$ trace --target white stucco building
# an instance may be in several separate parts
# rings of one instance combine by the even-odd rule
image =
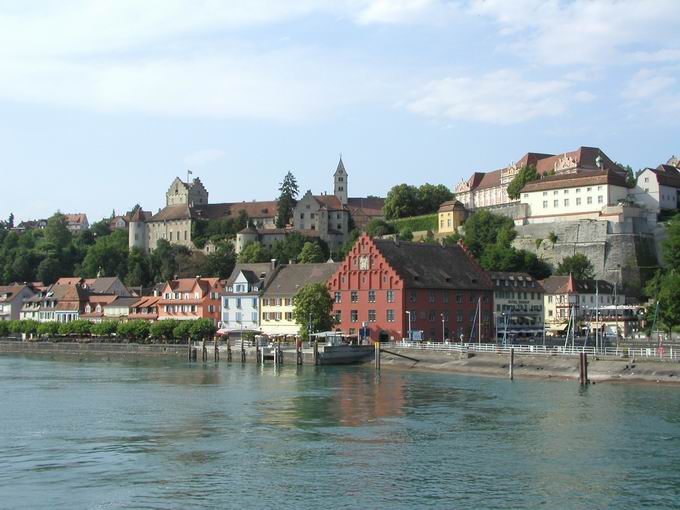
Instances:
[[[676,209],[678,206],[678,195],[680,192],[680,171],[675,166],[667,165],[659,165],[656,169],[646,168],[638,175],[635,189],[630,190],[631,198],[637,203],[641,204],[651,211],[658,213],[662,210]]]

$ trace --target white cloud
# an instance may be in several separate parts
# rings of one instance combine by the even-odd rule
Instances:
[[[588,64],[603,66],[626,62],[634,57],[631,46],[643,44],[652,48],[649,54],[665,58],[669,56],[667,48],[678,47],[680,40],[678,36],[677,27],[680,22],[680,11],[677,0],[656,0],[650,1],[628,0],[576,0],[572,1],[554,0],[473,0],[470,9],[471,14],[487,16],[495,21],[506,41],[505,47],[532,61],[552,65]]]
[[[457,12],[457,5],[451,2],[444,2],[437,0],[372,0],[365,3],[364,8],[359,10],[355,17],[358,22],[364,24],[377,23],[394,24],[399,23],[430,22],[440,22]]]
[[[408,103],[407,108],[414,113],[442,119],[472,121],[506,125],[516,124],[540,117],[560,115],[567,108],[570,83],[562,80],[531,81],[523,78],[516,72],[508,70],[502,70],[479,77],[464,77],[446,78],[433,81],[417,92],[413,100]]]
[[[204,149],[193,152],[184,158],[184,162],[190,169],[194,168],[198,168],[222,159],[226,156],[224,151],[220,149]]]
[[[680,109],[680,89],[676,78],[671,75],[672,70],[661,70],[642,69],[631,78],[622,92],[622,96],[629,101],[630,106],[639,107],[641,110],[663,115],[668,114],[675,115]]]

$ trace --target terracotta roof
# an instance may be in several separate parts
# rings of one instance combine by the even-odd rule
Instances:
[[[55,285],[77,285],[82,284],[84,280],[82,278],[76,277],[61,277],[56,281]]]
[[[606,280],[579,280],[568,274],[568,276],[551,276],[545,279],[540,282],[546,294],[572,294],[576,293],[581,294],[596,294],[597,291],[600,294],[614,294],[614,286]]]
[[[63,215],[67,223],[72,223],[83,224],[87,222],[87,218],[86,214],[82,213],[77,213],[73,214],[65,214]]]
[[[314,197],[316,201],[328,210],[347,210],[347,206],[343,205],[340,201],[337,196],[333,195],[315,195]]]
[[[200,289],[205,293],[209,292],[209,291],[220,283],[220,278],[182,278],[175,280],[171,280],[167,282],[173,292],[190,292],[194,287],[197,282]]]
[[[265,290],[264,295],[294,295],[301,287],[310,283],[326,283],[329,279],[337,270],[340,266],[340,263],[312,263],[308,264],[295,264],[283,266],[270,281]]]
[[[442,246],[437,244],[419,243],[387,240],[381,239],[372,239],[374,243],[386,260],[405,282],[406,287],[417,288],[444,289],[469,289],[490,290],[492,285],[488,275],[473,259],[471,254],[459,245],[451,246]]]
[[[465,211],[465,208],[463,204],[457,200],[447,201],[442,203],[439,208],[437,212],[446,212],[450,211],[459,210]]]
[[[277,214],[278,206],[276,201],[255,201],[251,202],[209,204],[200,208],[196,208],[197,216],[211,219],[232,218],[237,219],[242,211],[246,211],[245,212],[249,218],[274,218]]]
[[[130,307],[137,308],[152,307],[157,305],[158,301],[162,300],[160,296],[145,296],[133,303]]]
[[[545,177],[539,180],[527,183],[521,192],[524,193],[549,190],[561,188],[568,188],[608,184],[623,187],[627,187],[626,178],[620,173],[608,170],[593,172],[583,172]]]
[[[7,295],[6,299],[5,297],[0,297],[0,302],[10,302],[15,299],[17,295],[23,291],[28,286],[24,285],[11,285],[9,286],[0,286],[0,295]]]

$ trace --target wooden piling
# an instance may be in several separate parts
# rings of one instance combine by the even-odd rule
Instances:
[[[313,349],[314,365],[319,365],[319,361],[318,344],[318,339],[314,339]]]
[[[509,379],[512,380],[514,379],[514,348],[511,347],[510,352],[509,374]]]
[[[207,349],[206,342],[205,338],[203,338],[202,343],[202,362],[207,362]]]
[[[217,362],[219,361],[219,355],[218,342],[217,337],[214,337],[214,361]]]
[[[256,363],[264,363],[264,356],[262,353],[262,357],[260,354],[261,352],[263,353],[264,351],[260,349],[259,338],[256,338],[255,341],[256,350],[255,353]]]
[[[584,363],[584,353],[579,353],[579,384],[581,385],[585,385]]]
[[[231,348],[230,341],[229,337],[227,335],[227,362],[231,362],[232,360],[232,352]]]
[[[375,351],[374,358],[375,366],[375,370],[380,370],[380,361],[381,363],[380,354],[380,341],[376,341],[374,344]]]
[[[189,363],[191,360],[192,362],[192,346],[191,341],[188,337],[187,342],[187,347],[188,345],[187,353]]]
[[[243,337],[241,337],[241,363],[245,363],[246,361],[246,354],[243,339]]]
[[[298,365],[302,365],[303,363],[302,342],[299,338],[297,341],[296,339],[296,364]]]
[[[276,350],[277,352],[277,363],[279,364],[283,364],[283,351],[281,346],[281,342],[280,338],[277,342]]]
[[[584,380],[584,384],[589,384],[590,382],[588,376],[588,362],[587,353],[583,353],[583,364]]]

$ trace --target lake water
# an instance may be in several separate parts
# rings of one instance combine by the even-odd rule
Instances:
[[[383,370],[379,376],[367,367],[261,367],[251,364],[193,364],[164,360],[134,363],[0,356],[0,508],[54,509],[185,508],[548,508],[571,509],[614,508],[678,508],[680,504],[680,388],[648,385],[597,385],[582,389],[574,382],[508,380]]]

